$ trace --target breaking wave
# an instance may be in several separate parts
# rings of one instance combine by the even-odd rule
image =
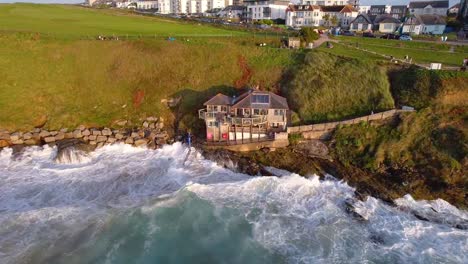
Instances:
[[[331,179],[322,181],[317,177],[306,178],[282,171],[283,177],[252,177],[225,169],[195,153],[190,154],[188,161],[184,162],[188,149],[177,142],[157,150],[150,150],[123,145],[106,146],[86,155],[69,153],[67,161],[55,161],[57,149],[44,146],[27,148],[19,155],[13,155],[12,149],[4,149],[0,154],[0,263],[271,263],[468,263],[468,232],[465,228],[468,220],[468,213],[454,207],[443,200],[417,201],[408,196],[395,200],[396,206],[391,206],[371,197],[364,201],[355,200],[354,189],[345,183]],[[353,201],[351,214],[348,201]]]

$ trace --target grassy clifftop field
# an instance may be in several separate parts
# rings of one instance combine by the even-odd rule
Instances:
[[[92,37],[97,35],[138,36],[172,36],[203,35],[207,36],[212,35],[243,35],[243,32],[226,30],[217,28],[193,24],[185,24],[161,18],[149,17],[134,15],[128,12],[116,10],[99,10],[75,6],[65,5],[13,4],[0,4],[0,31],[7,32],[38,32],[44,34],[49,34],[54,37],[63,39]]]

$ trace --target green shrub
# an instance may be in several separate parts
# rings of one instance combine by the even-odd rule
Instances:
[[[306,27],[302,27],[299,34],[300,36],[302,41],[308,43],[312,42],[318,39],[319,38],[319,34],[316,32],[314,28]]]
[[[386,74],[377,65],[369,63],[365,63],[360,60],[343,58],[319,52],[310,52],[305,55],[304,62],[302,66],[293,71],[293,76],[291,81],[287,84],[283,86],[283,92],[287,97],[291,107],[300,117],[303,123],[319,122],[329,120],[339,120],[351,117],[369,114],[373,111],[376,112],[391,109],[394,105],[389,86]]]
[[[465,87],[451,87],[448,85],[444,85],[443,82],[447,80],[463,79],[468,80],[468,73],[449,71],[436,71],[423,69],[416,66],[401,70],[393,74],[392,83],[392,92],[398,105],[406,105],[414,107],[417,109],[421,109],[430,106],[438,97],[440,95],[455,89],[467,89],[468,87],[465,81]]]

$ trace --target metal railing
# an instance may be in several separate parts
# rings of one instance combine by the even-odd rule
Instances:
[[[233,125],[238,125],[242,126],[247,125],[257,125],[262,124],[267,122],[267,117],[266,115],[264,116],[259,116],[250,118],[238,117],[228,117],[227,120],[229,122]]]
[[[224,116],[223,120],[227,121],[228,122],[233,125],[245,126],[252,125],[256,125],[263,124],[267,122],[267,118],[266,114],[261,116],[247,117],[234,117]],[[218,118],[220,114],[224,115],[226,113],[222,112],[209,112],[205,109],[200,109],[199,112],[199,118],[205,120],[214,120]]]

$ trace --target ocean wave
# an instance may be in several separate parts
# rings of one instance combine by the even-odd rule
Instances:
[[[344,182],[335,180],[320,181],[318,177],[307,178],[281,171],[282,177],[253,177],[224,169],[193,151],[185,163],[188,149],[178,142],[155,151],[121,144],[106,146],[86,155],[85,159],[73,157],[72,162],[56,162],[55,158],[57,150],[46,146],[26,148],[20,155],[14,155],[12,149],[4,149],[0,154],[0,263],[184,263],[204,260],[208,263],[359,263],[467,263],[468,232],[461,228],[468,218],[466,211],[459,210],[442,200],[430,201],[415,201],[409,195],[396,200],[396,206],[391,206],[371,197],[364,201],[355,200],[354,189]],[[351,199],[354,213],[350,213],[348,203]]]

